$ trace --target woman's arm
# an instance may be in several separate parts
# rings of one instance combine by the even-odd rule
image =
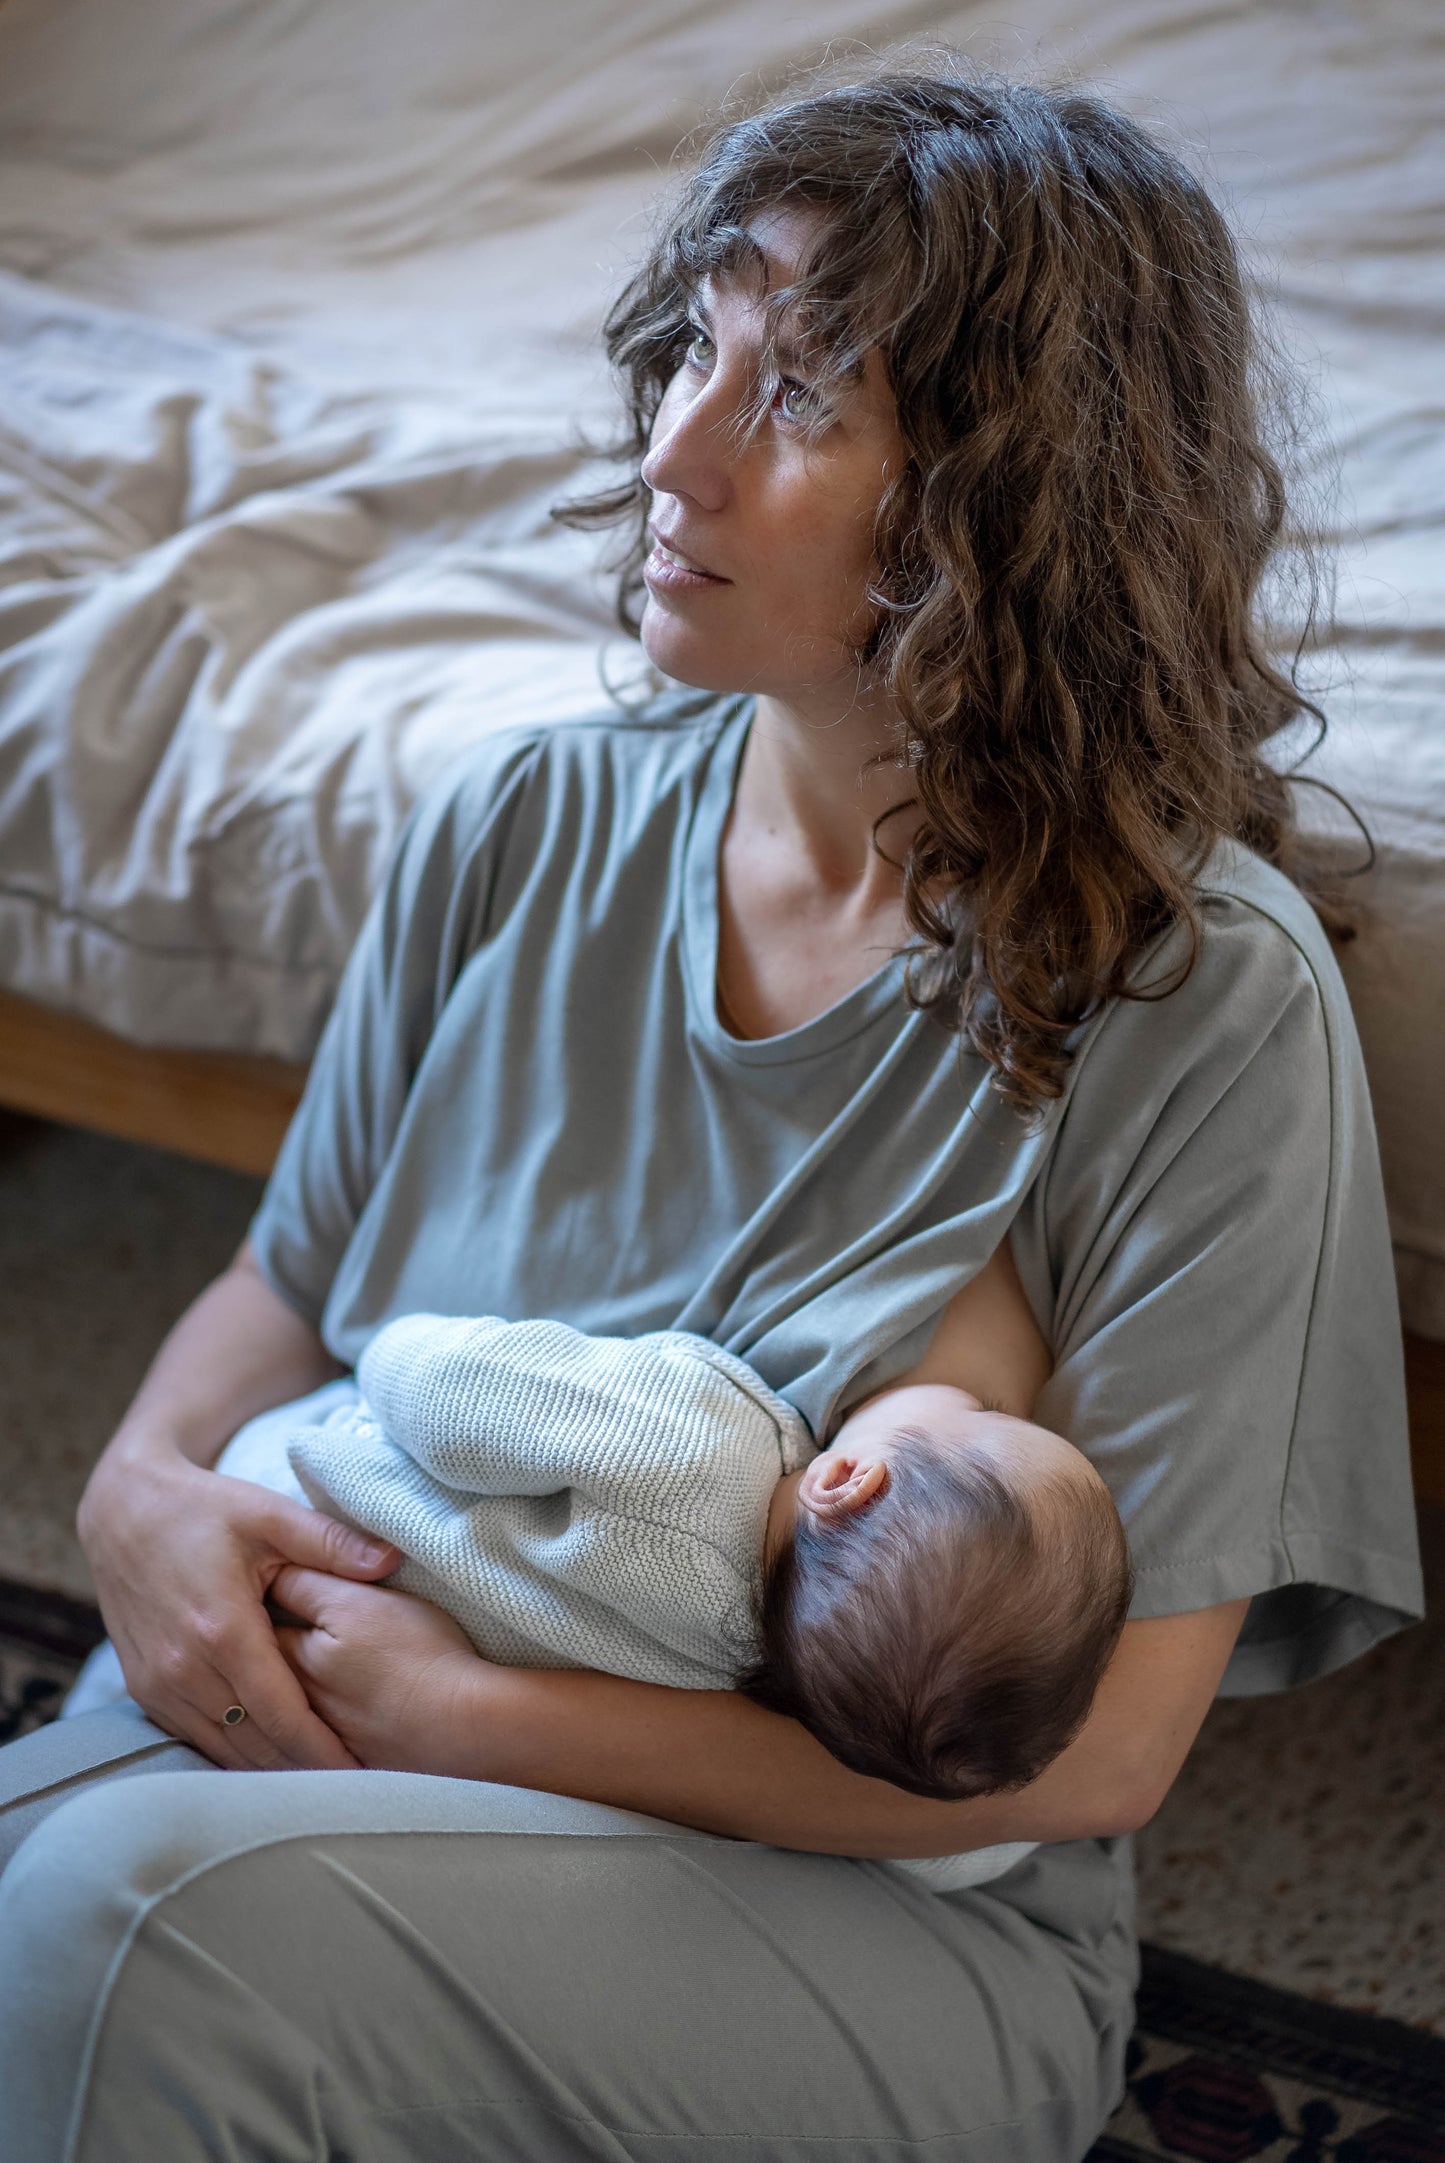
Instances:
[[[278,1571],[290,1562],[367,1579],[385,1574],[397,1563],[396,1551],[264,1489],[205,1470],[247,1417],[320,1385],[340,1372],[315,1331],[271,1290],[244,1245],[233,1264],[192,1305],[168,1335],[82,1497],[77,1522],[104,1616],[133,1694],[158,1723],[224,1765],[345,1766],[356,1761],[307,1704],[278,1650],[263,1601]],[[249,1718],[234,1730],[220,1725],[220,1715],[232,1702],[244,1705]]]
[[[1128,1832],[1151,1818],[1173,1782],[1216,1689],[1249,1602],[1127,1624],[1086,1726],[1068,1749],[1028,1788],[964,1803],[931,1802],[842,1767],[798,1724],[733,1693],[684,1691],[587,1672],[508,1669],[480,1660],[450,1618],[406,1594],[294,1570],[277,1579],[277,1598],[313,1627],[280,1632],[284,1648],[313,1705],[362,1763],[544,1789],[645,1812],[710,1831],[807,1850],[896,1857],[954,1852],[1007,1840],[1057,1840]]]
[[[209,1467],[238,1427],[253,1415],[316,1388],[343,1373],[312,1326],[280,1299],[261,1275],[248,1241],[241,1247],[229,1267],[200,1294],[164,1339],[100,1464],[175,1449],[195,1466]]]
[[[729,1835],[811,1850],[892,1857],[953,1852],[1003,1841],[1096,1837],[1134,1831],[1157,1812],[1209,1707],[1248,1603],[1243,1601],[1194,1614],[1128,1624],[1089,1719],[1074,1743],[1027,1789],[961,1803],[932,1802],[848,1771],[802,1728],[731,1693],[674,1693],[594,1675],[488,1669],[473,1679],[473,1717],[457,1723],[458,1771],[608,1802]]]

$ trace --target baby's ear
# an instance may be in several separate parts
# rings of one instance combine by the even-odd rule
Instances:
[[[888,1482],[888,1470],[885,1458],[834,1449],[821,1452],[804,1471],[797,1492],[798,1503],[820,1521],[835,1521],[863,1509],[885,1490]]]

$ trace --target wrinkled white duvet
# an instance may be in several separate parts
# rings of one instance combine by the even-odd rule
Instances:
[[[547,506],[588,474],[578,430],[608,423],[595,325],[642,239],[677,139],[734,86],[854,37],[875,45],[924,27],[1010,69],[1072,66],[1189,143],[1230,202],[1321,405],[1306,472],[1340,471],[1338,624],[1323,662],[1334,735],[1309,767],[1347,792],[1371,823],[1381,861],[1360,891],[1362,934],[1344,959],[1372,1070],[1408,1319],[1445,1336],[1445,1146],[1434,1102],[1445,1057],[1445,453],[1440,387],[1445,326],[1445,52],[1436,0],[1029,0],[931,10],[850,0],[551,0],[517,11],[492,0],[358,0],[11,0],[0,12],[0,982],[140,1039],[307,1055],[398,819],[429,774],[494,726],[596,706],[600,664],[625,681],[637,655],[616,641],[597,547],[549,523]]]

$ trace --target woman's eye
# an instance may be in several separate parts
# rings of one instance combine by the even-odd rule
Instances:
[[[685,358],[688,364],[694,367],[704,369],[710,365],[713,351],[712,341],[706,332],[693,325],[689,327],[691,335],[685,350]]]
[[[794,379],[783,378],[779,388],[778,399],[779,409],[786,420],[795,425],[804,425],[818,421],[826,416],[826,404],[814,387]]]

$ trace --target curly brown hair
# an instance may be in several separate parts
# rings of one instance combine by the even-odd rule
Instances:
[[[627,401],[623,484],[553,510],[568,525],[625,525],[617,614],[637,633],[650,494],[638,471],[662,395],[686,348],[690,301],[706,277],[758,278],[761,252],[747,228],[766,209],[807,206],[816,231],[792,282],[766,298],[765,375],[784,324],[819,392],[859,378],[868,348],[880,348],[910,457],[879,504],[873,627],[857,658],[890,695],[921,818],[902,870],[913,945],[909,992],[991,1064],[1000,1093],[1029,1113],[1061,1093],[1077,1025],[1110,997],[1164,996],[1192,969],[1200,933],[1194,882],[1218,837],[1232,836],[1292,873],[1291,788],[1261,754],[1263,741],[1313,706],[1270,652],[1260,620],[1260,584],[1283,538],[1286,492],[1262,425],[1260,350],[1231,231],[1200,182],[1137,123],[1092,96],[987,78],[933,55],[927,69],[886,63],[723,124],[710,140],[640,269],[607,315],[604,341]],[[1176,922],[1188,928],[1185,959],[1163,979],[1140,985],[1140,951]]]

